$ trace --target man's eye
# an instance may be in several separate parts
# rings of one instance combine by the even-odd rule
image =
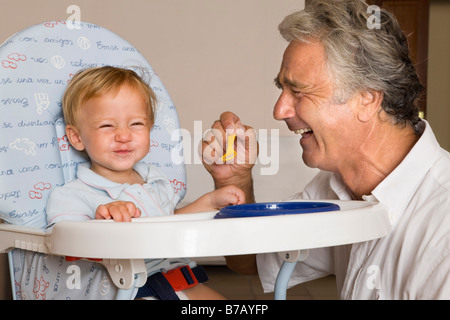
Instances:
[[[297,97],[302,97],[303,95],[303,93],[302,92],[297,90],[291,89],[292,93]]]
[[[99,126],[101,127],[99,128],[108,128],[113,126],[109,124],[103,124]]]
[[[142,122],[135,122],[131,124],[133,125],[131,126],[135,126],[144,125],[144,123]]]

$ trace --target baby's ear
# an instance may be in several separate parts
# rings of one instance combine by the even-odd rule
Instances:
[[[78,128],[75,128],[77,127],[71,125],[67,125],[66,128],[66,134],[70,143],[75,149],[79,151],[83,151],[85,148],[85,147],[82,141]]]

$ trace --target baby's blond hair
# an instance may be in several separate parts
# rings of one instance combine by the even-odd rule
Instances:
[[[71,80],[63,95],[62,104],[63,115],[67,125],[71,125],[77,127],[76,119],[81,105],[90,99],[95,98],[108,93],[112,91],[117,92],[122,85],[126,84],[141,92],[147,104],[150,124],[154,124],[154,111],[157,101],[156,96],[153,91],[148,85],[137,73],[132,70],[109,66],[105,66],[78,71]]]

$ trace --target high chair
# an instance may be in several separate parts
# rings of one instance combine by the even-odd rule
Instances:
[[[47,298],[63,281],[69,267],[78,264],[80,269],[72,267],[74,278],[73,286],[79,286],[76,272],[83,270],[103,274],[91,261],[69,262],[51,258],[43,240],[50,235],[45,233],[46,220],[45,213],[46,202],[51,189],[74,178],[77,165],[87,160],[70,146],[67,139],[61,109],[62,94],[71,78],[78,70],[96,66],[109,65],[131,68],[147,80],[158,98],[155,123],[151,132],[151,146],[148,156],[143,160],[158,166],[169,178],[181,200],[186,192],[185,164],[172,162],[171,154],[177,152],[182,155],[178,116],[170,97],[158,76],[140,53],[132,45],[113,33],[99,26],[90,23],[70,24],[60,20],[46,22],[26,29],[10,37],[0,46],[0,111],[1,115],[0,146],[0,218],[7,223],[17,226],[14,232],[24,233],[24,239],[14,239],[14,248],[34,250],[43,254],[28,253],[16,249],[9,254],[15,298]],[[101,285],[108,289],[109,279],[91,277]],[[9,245],[5,239],[5,230],[2,234],[2,246]],[[47,276],[51,271],[59,275],[51,279]],[[24,290],[25,282],[29,283],[29,290]],[[34,277],[30,272],[40,276]]]
[[[0,219],[5,221],[0,227],[0,252],[8,252],[9,263],[14,299],[132,299],[138,288],[146,282],[147,274],[143,258],[205,257],[272,252],[279,252],[280,260],[284,261],[275,288],[275,299],[285,299],[289,277],[296,262],[307,257],[308,249],[371,240],[385,235],[391,230],[386,212],[380,204],[357,201],[331,201],[339,207],[339,211],[233,218],[215,219],[218,212],[212,212],[134,219],[132,223],[116,223],[112,221],[64,221],[56,223],[51,230],[46,230],[45,205],[51,189],[73,179],[77,165],[87,160],[70,146],[65,135],[60,102],[64,90],[72,75],[80,69],[94,66],[111,65],[131,68],[144,73],[159,100],[154,127],[151,132],[151,147],[145,160],[159,167],[169,178],[181,200],[186,192],[186,178],[184,162],[172,160],[182,158],[181,137],[176,109],[158,76],[138,51],[130,44],[113,33],[99,26],[82,22],[78,28],[69,28],[65,21],[57,20],[30,27],[14,35],[0,46]]]

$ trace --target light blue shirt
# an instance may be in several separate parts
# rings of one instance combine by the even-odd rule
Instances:
[[[122,184],[113,182],[97,174],[88,168],[86,164],[79,165],[77,171],[77,179],[67,183],[63,186],[55,188],[50,195],[47,205],[47,229],[59,221],[68,220],[82,221],[94,219],[96,210],[99,205],[117,201],[131,201],[141,210],[141,217],[172,215],[179,200],[179,196],[174,191],[169,179],[158,169],[150,164],[138,163],[133,168],[144,180],[146,184]],[[189,263],[189,259],[147,259],[146,263],[148,275],[160,271],[164,271],[188,264],[193,267],[197,264],[193,262]]]
[[[63,186],[54,189],[49,198],[46,209],[48,226],[62,220],[75,220],[80,221],[94,219],[96,210],[99,205],[109,203],[115,201],[129,201],[134,203],[141,211],[141,217],[152,216],[163,216],[173,214],[175,207],[179,201],[179,197],[175,193],[168,178],[159,170],[155,167],[144,163],[137,163],[134,168],[144,180],[146,184],[122,184],[113,182],[97,174],[91,170],[85,165],[79,165],[77,172],[77,179],[67,183]]]

